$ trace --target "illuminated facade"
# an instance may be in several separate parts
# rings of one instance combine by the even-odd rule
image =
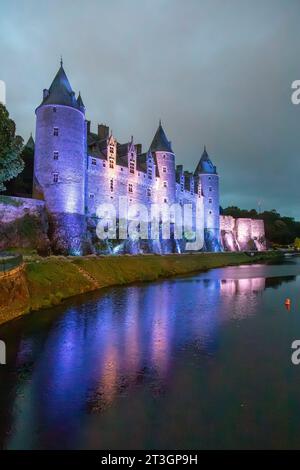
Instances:
[[[208,251],[220,251],[222,247],[220,237],[219,192],[219,178],[216,168],[211,161],[205,148],[194,173],[184,171],[182,165],[175,166],[175,154],[160,122],[148,151],[143,153],[141,144],[135,144],[132,137],[126,144],[120,144],[112,134],[106,125],[98,125],[98,133],[91,132],[90,123],[85,117],[85,107],[79,92],[77,99],[72,89],[62,63],[49,89],[44,89],[42,102],[36,110],[36,136],[34,166],[34,188],[33,197],[45,200],[50,222],[50,235],[55,252],[78,254],[97,251],[124,252],[155,252],[166,253],[183,251],[185,247],[184,242],[175,240],[172,232],[169,240],[161,242],[132,243],[128,240],[120,246],[94,248],[98,241],[92,238],[97,220],[97,208],[104,203],[117,205],[120,196],[127,197],[128,204],[141,204],[148,207],[153,203],[179,204],[181,206],[190,203],[194,209],[199,198],[204,207],[204,249]]]

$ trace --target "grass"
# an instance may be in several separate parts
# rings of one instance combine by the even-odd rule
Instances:
[[[17,291],[26,292],[26,299],[20,294],[20,304],[22,308],[18,315],[26,312],[56,305],[64,299],[103,287],[140,282],[154,281],[158,279],[178,275],[183,275],[198,271],[203,271],[211,268],[255,262],[271,258],[279,254],[269,253],[261,253],[252,258],[244,253],[198,253],[194,254],[168,255],[162,256],[154,255],[128,256],[97,256],[75,257],[52,256],[45,258],[34,256],[27,259],[25,273],[22,279],[18,279],[19,286]],[[5,286],[5,281],[1,280],[0,285],[3,299],[2,320],[0,315],[0,323],[16,316],[16,312],[13,306],[11,289],[17,287],[11,285]]]

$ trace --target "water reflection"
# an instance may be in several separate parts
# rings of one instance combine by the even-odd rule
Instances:
[[[101,415],[124,400],[130,405],[132,397],[142,388],[155,397],[163,396],[167,391],[169,382],[176,373],[177,363],[191,347],[198,361],[215,357],[221,343],[221,333],[224,323],[242,321],[256,314],[262,307],[265,288],[280,286],[283,282],[295,280],[295,276],[277,278],[255,277],[256,271],[252,272],[252,277],[234,277],[231,270],[223,270],[223,277],[217,271],[193,277],[166,281],[154,284],[111,289],[101,296],[92,295],[83,303],[57,308],[61,315],[49,325],[42,322],[39,314],[30,316],[25,322],[16,345],[15,366],[12,371],[5,371],[7,383],[13,385],[1,391],[1,397],[9,401],[9,425],[2,445],[7,448],[77,448],[83,445],[83,434],[87,432],[86,416]],[[27,324],[35,324],[34,331],[25,329]],[[234,278],[224,278],[224,271]],[[243,270],[234,268],[240,274]]]

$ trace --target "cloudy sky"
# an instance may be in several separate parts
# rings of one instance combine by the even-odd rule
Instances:
[[[194,170],[205,143],[220,175],[222,206],[235,205],[246,208],[256,208],[260,200],[263,209],[276,209],[285,214],[300,219],[299,201],[300,183],[300,107],[291,103],[291,83],[300,77],[299,0],[20,0],[0,0],[0,79],[5,80],[7,87],[7,107],[17,124],[18,132],[26,139],[35,129],[34,109],[41,101],[43,88],[48,88],[59,66],[60,55],[63,55],[65,70],[75,91],[80,90],[94,129],[100,121],[109,124],[119,141],[128,141],[131,135],[147,149],[160,119],[177,155],[177,164],[182,163],[189,170]]]

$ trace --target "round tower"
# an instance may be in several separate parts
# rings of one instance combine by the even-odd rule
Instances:
[[[175,155],[171,146],[171,142],[167,139],[160,120],[159,125],[150,147],[150,150],[154,156],[154,160],[159,174],[159,184],[156,192],[157,196],[157,203],[164,203],[173,204],[176,200],[176,186],[175,163]]]
[[[44,90],[42,103],[36,110],[36,136],[34,170],[34,196],[45,200],[50,222],[50,237],[54,251],[66,254],[82,254],[85,250],[86,225],[85,214],[85,185],[86,163],[86,132],[85,109],[80,95],[76,98],[65,72],[61,60],[61,65],[49,89]]]
[[[195,176],[201,184],[204,208],[204,231],[205,247],[206,251],[221,251],[220,234],[219,184],[219,176],[216,167],[212,162],[204,146],[204,150],[198,165],[195,171]]]

